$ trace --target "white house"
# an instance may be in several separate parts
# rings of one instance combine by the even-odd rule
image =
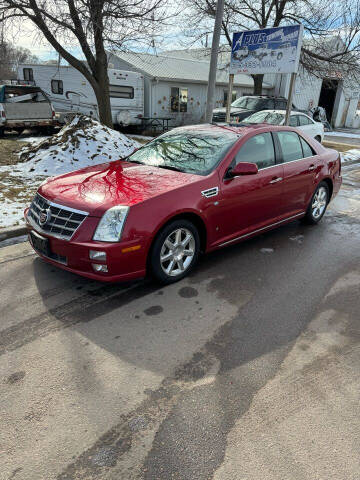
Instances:
[[[146,117],[163,117],[171,118],[170,126],[199,123],[203,120],[205,112],[209,66],[209,60],[192,58],[184,53],[183,57],[172,55],[168,52],[157,55],[139,53],[117,52],[108,54],[109,67],[117,69],[137,71],[144,75],[144,94],[145,102],[144,109]],[[228,75],[226,69],[220,68],[217,73],[216,92],[216,106],[225,106],[227,95]],[[253,93],[253,81],[251,77],[245,74],[235,75],[233,98]],[[272,94],[274,87],[265,82],[263,86],[263,94]]]
[[[302,67],[299,70],[295,87],[295,92],[293,102],[298,109],[308,111],[311,107],[321,106],[326,109],[330,123],[335,127],[352,127],[358,106],[360,89],[359,82],[347,78],[338,71],[334,72],[330,65],[324,65],[324,71],[317,76],[311,74]],[[290,74],[267,74],[264,78],[268,88],[266,90],[278,96],[288,97],[290,82]],[[200,48],[198,49],[177,50],[165,52],[161,55],[169,55],[173,58],[182,58],[195,59],[199,61],[210,61],[210,48]],[[218,63],[223,67],[224,76],[227,76],[226,70],[230,60],[230,48],[224,45],[219,55],[219,59]],[[338,51],[343,47],[342,40],[338,37],[331,37],[325,41],[325,50],[330,51]],[[312,48],[308,41],[309,48]]]

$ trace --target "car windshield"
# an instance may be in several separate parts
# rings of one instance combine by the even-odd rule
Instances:
[[[239,137],[239,135],[229,130],[223,129],[208,128],[195,130],[181,129],[176,129],[155,139],[132,154],[125,160],[151,166],[155,166],[183,172],[201,175],[207,175],[218,165],[226,153]]]
[[[251,115],[242,121],[242,123],[251,124],[265,123],[275,125],[280,125],[284,119],[284,115],[276,112],[263,111],[261,112],[257,112]]]
[[[253,110],[258,109],[262,105],[264,104],[264,100],[262,99],[250,97],[242,97],[240,98],[235,100],[231,105],[232,107],[248,109],[249,110]]]

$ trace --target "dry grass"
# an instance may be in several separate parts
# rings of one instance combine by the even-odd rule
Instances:
[[[360,148],[360,146],[355,144],[347,144],[334,141],[323,140],[322,144],[326,147],[329,148],[334,149],[340,152],[345,152],[352,149],[356,149]]]
[[[19,162],[18,158],[15,154],[15,152],[20,150],[26,143],[22,142],[12,139],[6,139],[0,138],[0,165],[13,165]]]

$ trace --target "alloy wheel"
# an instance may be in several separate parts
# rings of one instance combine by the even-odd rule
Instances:
[[[311,210],[312,208],[312,215],[315,220],[319,219],[323,214],[327,204],[327,191],[325,187],[320,187],[314,195]]]
[[[194,236],[191,231],[185,228],[178,228],[169,234],[163,244],[160,253],[160,262],[162,269],[167,276],[175,277],[184,273],[190,266],[194,257],[196,244]]]

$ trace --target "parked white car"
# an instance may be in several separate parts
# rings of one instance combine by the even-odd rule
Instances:
[[[309,116],[301,112],[293,111],[290,115],[290,120],[289,125],[298,128],[308,135],[316,139],[321,143],[324,136],[324,125],[320,122],[315,121]],[[253,114],[241,121],[241,123],[248,124],[254,124],[263,123],[277,125],[284,125],[286,110],[263,110]]]
[[[260,61],[270,53],[270,52],[268,49],[267,43],[263,45],[261,45],[256,49],[252,52],[252,55]]]
[[[241,61],[248,57],[250,52],[249,53],[248,47],[242,47],[244,48],[235,51],[233,55],[235,59]]]

